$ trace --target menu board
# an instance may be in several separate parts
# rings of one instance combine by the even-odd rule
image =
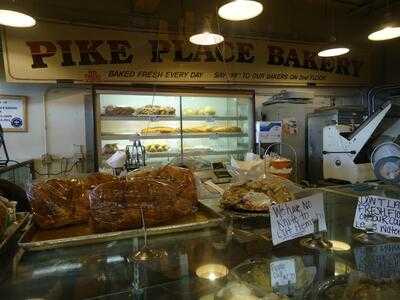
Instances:
[[[400,200],[371,195],[367,196],[359,197],[353,226],[358,229],[364,230],[367,229],[377,233],[389,236],[400,237]]]
[[[26,105],[26,97],[22,96],[16,96],[0,95],[0,123],[4,131],[27,131]]]
[[[270,209],[270,216],[272,239],[274,245],[303,236],[314,233],[314,220],[318,219],[319,226],[318,231],[326,231],[326,226],[324,210],[323,197],[323,193],[320,193],[304,198],[280,204],[272,205]]]

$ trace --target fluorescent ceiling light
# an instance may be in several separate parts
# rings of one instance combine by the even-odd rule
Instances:
[[[238,21],[247,20],[255,17],[261,14],[263,10],[263,6],[260,2],[252,0],[233,0],[219,8],[218,13],[221,18],[232,21]]]
[[[0,24],[6,26],[23,28],[27,27],[31,27],[35,26],[36,22],[34,18],[26,14],[17,11],[0,9]]]
[[[372,33],[368,36],[368,39],[374,41],[379,41],[388,40],[400,37],[400,27],[389,27],[389,26],[377,31]]]
[[[202,33],[193,35],[189,38],[190,42],[197,45],[201,45],[206,46],[218,44],[224,41],[224,37],[223,36],[218,34],[212,33],[206,31]]]
[[[319,57],[333,57],[342,55],[346,54],[351,51],[350,50],[349,48],[341,47],[334,47],[336,48],[331,48],[320,51],[318,54]]]

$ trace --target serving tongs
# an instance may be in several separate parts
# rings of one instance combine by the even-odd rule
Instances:
[[[132,145],[130,145],[126,146],[126,161],[125,166],[128,172],[129,171],[130,171],[146,166],[146,150],[144,146],[142,145],[140,140],[136,139],[135,138]]]
[[[313,223],[314,228],[314,232],[311,237],[307,237],[301,240],[300,243],[302,246],[312,250],[331,250],[333,246],[333,244],[327,239],[326,235],[327,231],[320,231],[319,228],[319,220],[314,218]]]

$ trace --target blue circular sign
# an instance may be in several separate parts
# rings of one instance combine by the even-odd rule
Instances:
[[[22,119],[18,117],[16,117],[11,120],[11,125],[16,128],[22,127],[23,123]]]

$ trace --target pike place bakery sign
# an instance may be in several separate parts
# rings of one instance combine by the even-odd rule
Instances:
[[[196,46],[189,43],[187,37],[171,34],[163,34],[147,32],[135,32],[53,23],[41,22],[32,29],[5,28],[3,32],[3,49],[7,81],[13,82],[53,82],[57,80],[71,80],[75,82],[116,83],[156,83],[221,84],[231,83],[244,84],[269,84],[302,85],[312,83],[320,85],[365,85],[369,83],[370,71],[370,61],[368,52],[355,50],[349,55],[333,58],[321,58],[317,57],[318,45],[308,44],[298,44],[257,39],[227,38],[223,45],[213,46]]]

